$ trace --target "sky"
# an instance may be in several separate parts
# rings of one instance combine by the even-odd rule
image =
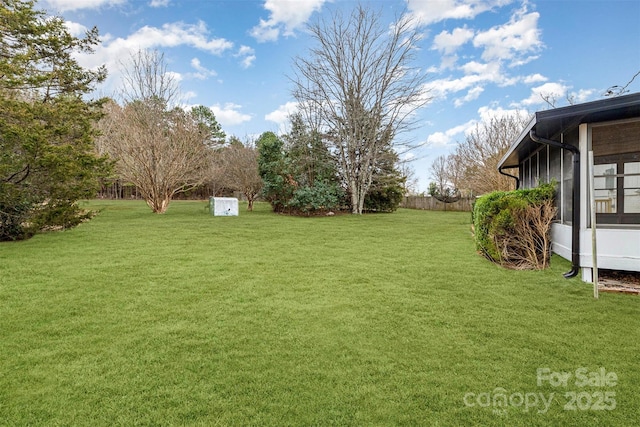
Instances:
[[[574,103],[602,99],[609,88],[617,84],[631,94],[640,90],[640,55],[640,0],[362,0],[361,4],[381,12],[384,22],[390,25],[396,17],[408,14],[413,18],[422,36],[414,65],[427,74],[427,88],[431,101],[413,116],[416,125],[410,134],[398,136],[405,142],[410,141],[416,148],[401,155],[411,164],[418,182],[417,191],[426,191],[431,180],[430,165],[436,157],[452,152],[470,129],[491,117],[516,111],[533,112],[550,108],[543,96],[554,98],[556,107],[568,105],[570,97]],[[36,7],[64,18],[71,32],[79,36],[96,25],[102,40],[93,54],[77,56],[80,64],[90,69],[105,64],[110,76],[95,92],[101,96],[111,96],[120,88],[123,65],[141,48],[163,52],[169,71],[180,84],[184,105],[203,105],[211,108],[224,131],[243,140],[253,140],[264,131],[287,132],[288,115],[295,111],[296,103],[291,93],[294,57],[306,57],[314,43],[305,26],[340,10],[348,12],[359,4],[352,0],[40,0]]]

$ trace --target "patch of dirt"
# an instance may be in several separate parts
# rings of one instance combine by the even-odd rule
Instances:
[[[611,270],[599,269],[598,274],[598,279],[599,289],[606,292],[608,291],[615,292],[631,293],[640,295],[640,272],[627,271]]]

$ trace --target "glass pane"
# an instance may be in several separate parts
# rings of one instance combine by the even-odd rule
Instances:
[[[640,162],[630,162],[624,164],[624,213],[640,213]]]
[[[562,218],[564,224],[572,224],[572,214],[573,210],[572,201],[572,174],[573,170],[572,153],[568,150],[563,150],[563,161],[562,165],[563,183],[562,206]]]
[[[563,195],[561,185],[561,149],[559,148],[549,146],[549,180],[555,180],[557,185],[556,206],[557,210],[555,219],[560,221],[561,215],[562,203],[561,203]]]
[[[540,184],[549,182],[548,172],[547,167],[547,147],[544,147],[539,153],[539,176]]]
[[[550,178],[553,179],[559,183],[561,180],[561,160],[560,155],[561,157],[560,149],[555,147],[549,147],[550,153],[549,152],[550,166]]]
[[[617,164],[604,164],[594,165],[594,185],[596,204],[596,213],[617,213],[617,181],[616,177],[617,169]]]

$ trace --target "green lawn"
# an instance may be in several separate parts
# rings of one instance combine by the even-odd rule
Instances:
[[[570,265],[555,256],[550,270],[542,272],[507,271],[493,265],[474,252],[469,213],[402,211],[392,214],[303,218],[274,215],[264,203],[238,217],[211,217],[204,210],[205,202],[173,202],[165,215],[153,215],[142,202],[89,201],[88,206],[102,212],[91,221],[69,231],[37,235],[30,241],[0,244],[0,425],[443,425],[635,425],[640,418],[639,297],[604,293],[594,301],[590,285],[561,275]],[[616,383],[582,385],[575,373],[591,375],[601,368],[618,376]],[[572,374],[566,386],[537,381],[537,369]],[[553,397],[547,411],[541,399]],[[510,398],[502,406],[501,393]]]

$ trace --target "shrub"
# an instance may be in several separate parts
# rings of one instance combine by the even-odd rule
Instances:
[[[344,190],[335,184],[328,184],[320,181],[311,186],[305,186],[297,188],[293,193],[293,197],[289,202],[289,206],[296,211],[307,214],[315,212],[323,212],[331,210],[336,210],[340,207],[342,199],[344,198]]]
[[[31,203],[26,202],[6,201],[0,201],[0,241],[19,240],[26,239],[35,234],[35,227],[28,224],[31,211]]]
[[[507,192],[494,192],[479,198],[474,206],[473,217],[476,247],[484,256],[493,261],[509,268],[528,269],[542,269],[548,266],[550,255],[550,228],[556,212],[553,201],[555,192],[555,184],[542,185],[533,189],[526,189]]]
[[[392,183],[380,188],[374,188],[366,194],[364,204],[364,210],[368,212],[394,212],[399,206],[402,201],[404,194],[404,187],[399,183]]]

